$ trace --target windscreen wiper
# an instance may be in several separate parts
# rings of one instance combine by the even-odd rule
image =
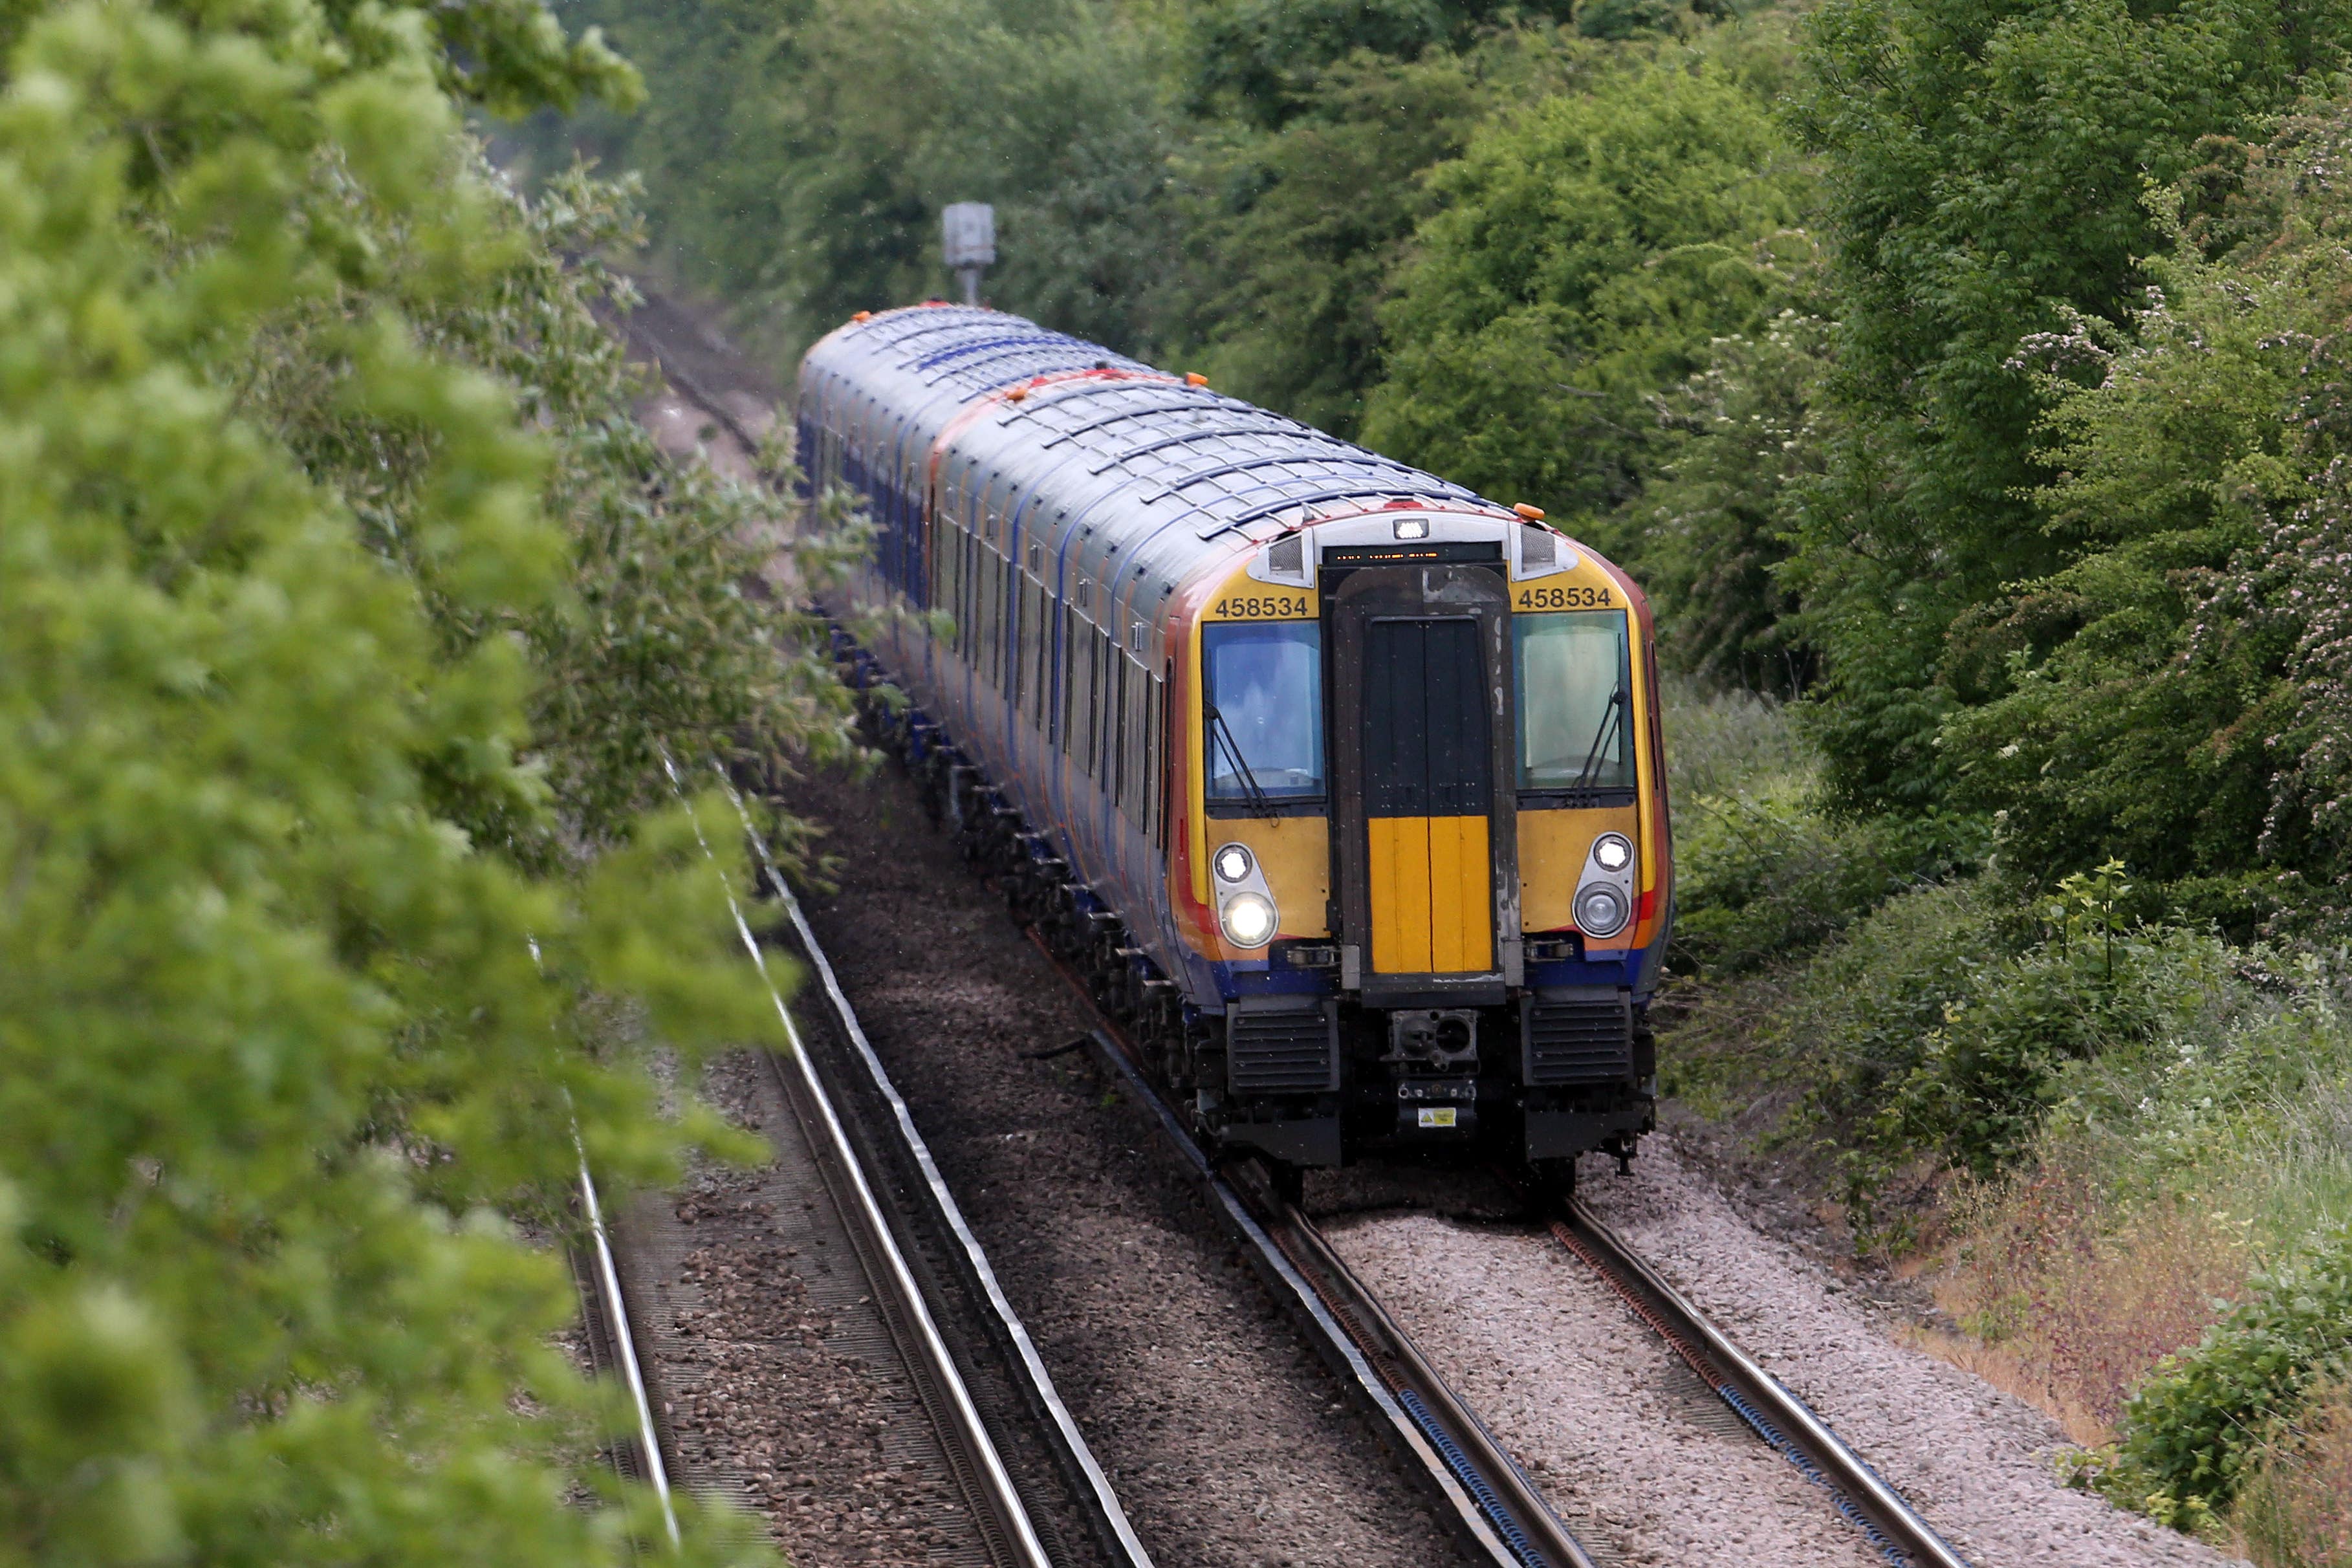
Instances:
[[[1255,814],[1263,816],[1270,821],[1278,819],[1279,815],[1259,784],[1227,722],[1213,702],[1205,705],[1212,743],[1222,746],[1236,769]]]
[[[1622,686],[1614,689],[1588,751],[1587,756],[1571,788],[1580,790],[1591,787],[1592,780],[1601,758],[1603,746],[1622,719],[1627,697]]]

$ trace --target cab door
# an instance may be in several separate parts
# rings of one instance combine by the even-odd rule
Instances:
[[[1491,570],[1448,565],[1366,568],[1351,572],[1333,597],[1335,759],[1339,793],[1337,829],[1345,941],[1357,948],[1367,999],[1382,992],[1447,991],[1498,982],[1517,937],[1514,799],[1507,789],[1510,714],[1507,608],[1501,577]]]

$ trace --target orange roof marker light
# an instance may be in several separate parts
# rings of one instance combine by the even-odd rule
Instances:
[[[1195,387],[1205,387],[1208,384],[1208,377],[1201,373],[1186,373],[1184,379],[1186,385]]]
[[[873,314],[872,310],[859,310],[853,315],[852,321],[858,323],[862,323],[871,319]]]
[[[1030,393],[1027,385],[1016,385],[1009,390],[1005,395],[1010,402],[1018,403],[1024,401]]]
[[[1513,510],[1520,518],[1528,521],[1542,521],[1546,515],[1543,509],[1523,502],[1514,504]]]

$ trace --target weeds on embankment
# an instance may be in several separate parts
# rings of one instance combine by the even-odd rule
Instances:
[[[1956,823],[1888,827],[1836,821],[1816,805],[1809,760],[1784,712],[1767,701],[1669,692],[1682,931],[1667,1004],[1666,1089],[1801,1168],[1861,1248],[1926,1275],[1960,1332],[1926,1338],[1932,1349],[2049,1411],[2078,1446],[2071,1474],[2124,1505],[2244,1551],[2265,1568],[2352,1566],[2352,961],[2345,953],[2229,942],[2207,929],[2151,920],[2121,866],[2039,889],[2001,864],[1997,833]]]

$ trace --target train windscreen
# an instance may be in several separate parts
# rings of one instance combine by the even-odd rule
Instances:
[[[1517,680],[1517,739],[1520,789],[1533,791],[1627,789],[1634,785],[1627,621],[1619,610],[1515,615],[1513,627]]]
[[[1207,799],[1213,805],[1317,798],[1325,792],[1321,679],[1321,627],[1318,622],[1219,622],[1203,628],[1203,657],[1206,693],[1204,748],[1207,759]]]

